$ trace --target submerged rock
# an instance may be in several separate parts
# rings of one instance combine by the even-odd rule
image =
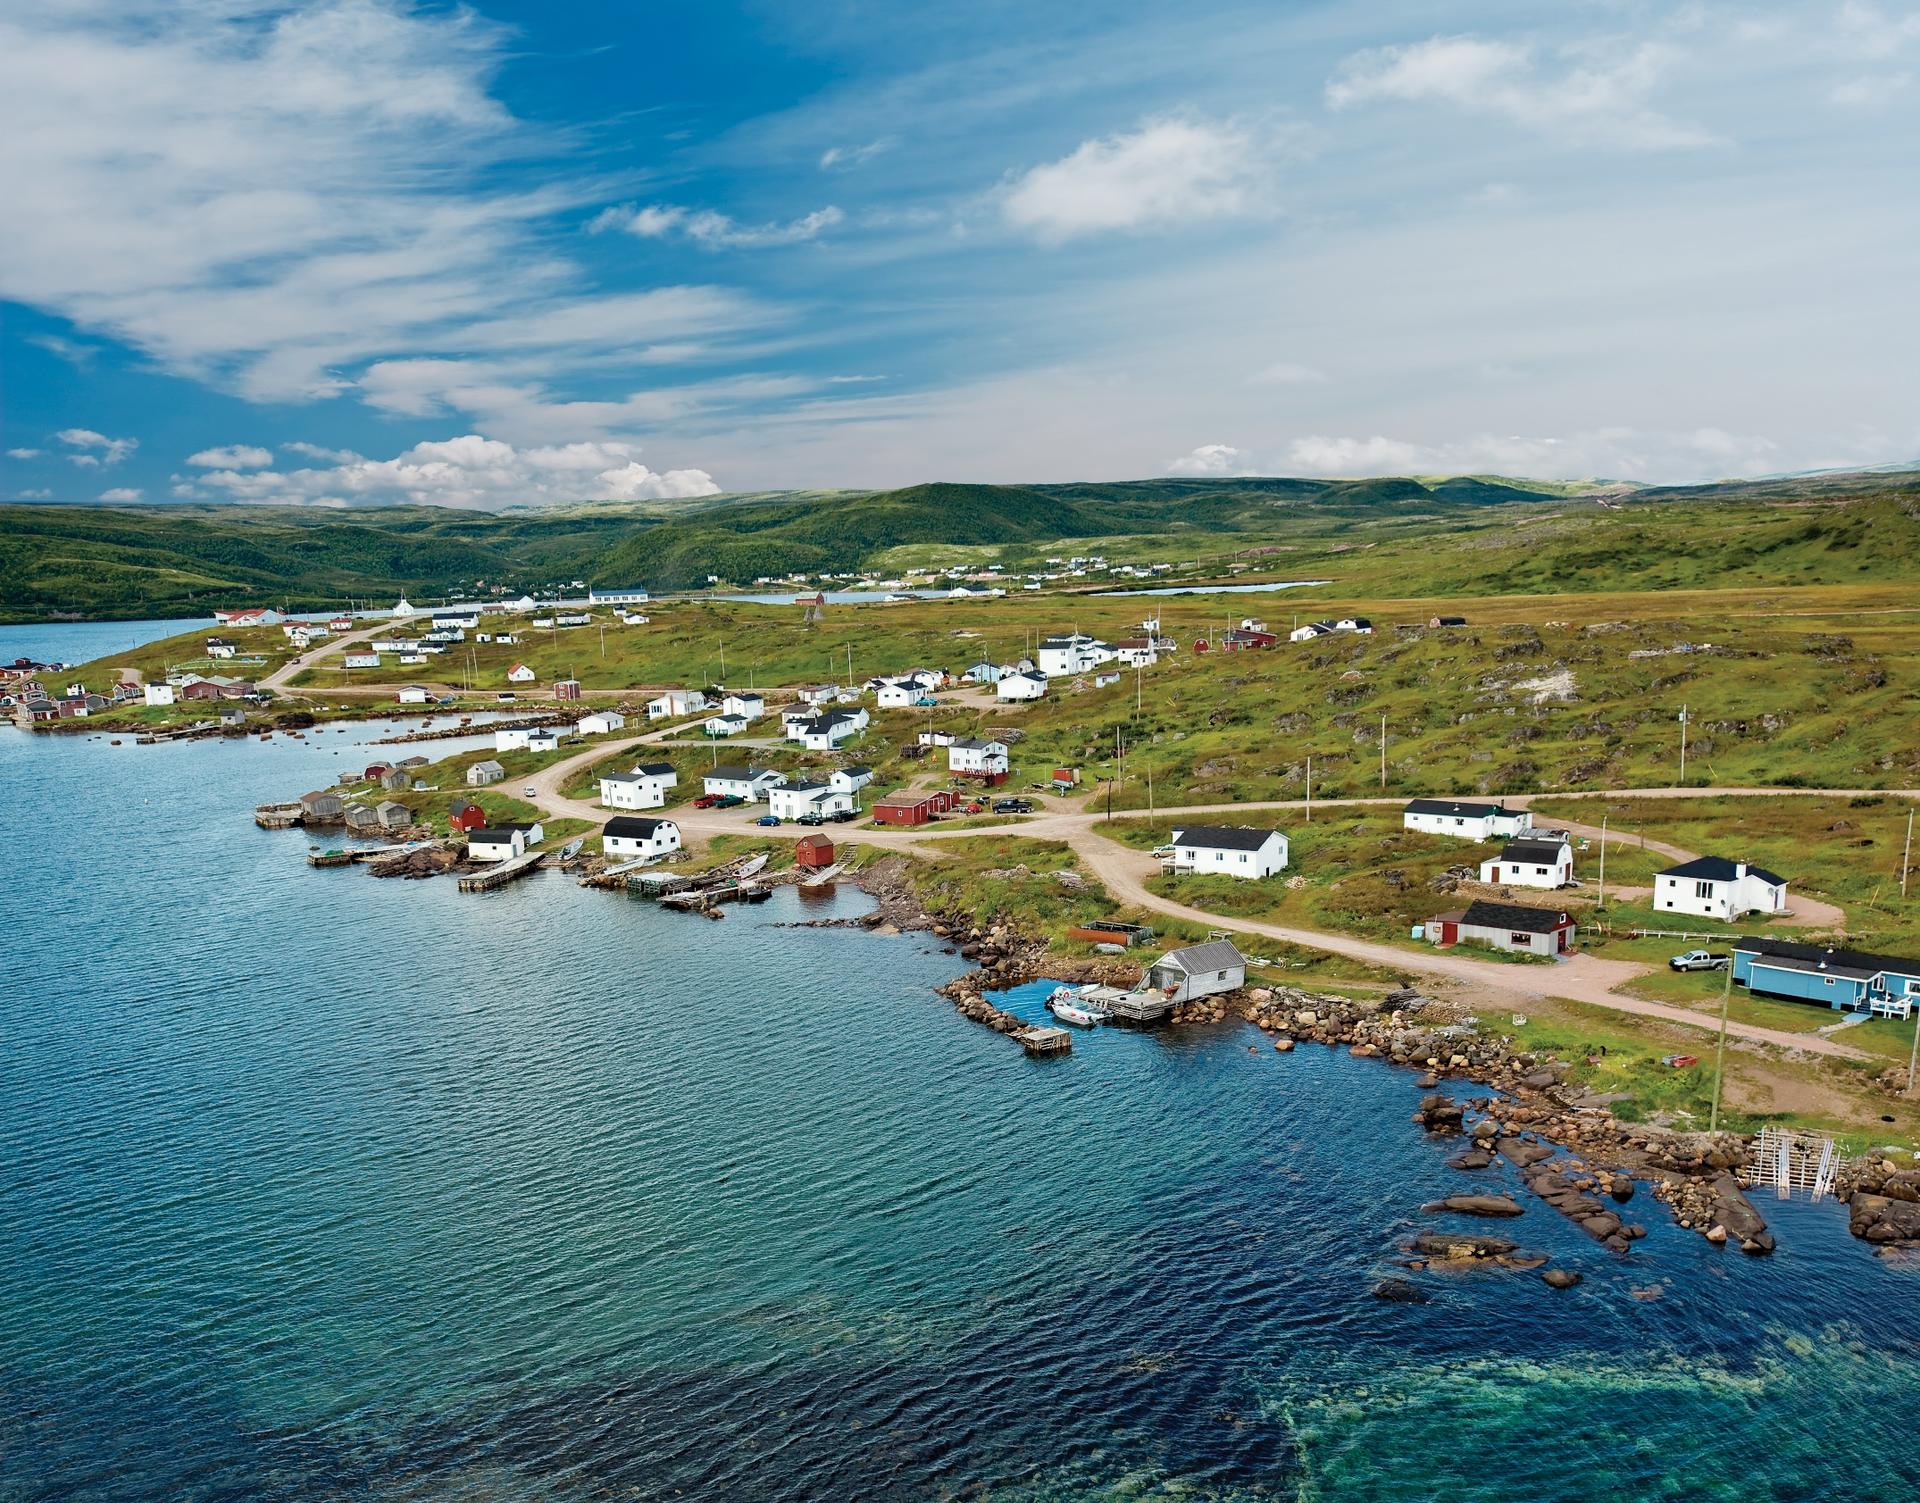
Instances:
[[[1373,1286],[1372,1295],[1375,1299],[1397,1303],[1428,1303],[1431,1298],[1429,1292],[1407,1279],[1394,1276],[1381,1279]]]
[[[1575,1271],[1559,1268],[1548,1268],[1541,1275],[1544,1282],[1550,1287],[1557,1289],[1570,1289],[1581,1283],[1583,1276]]]

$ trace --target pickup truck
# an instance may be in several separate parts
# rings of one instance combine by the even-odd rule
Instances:
[[[1670,969],[1677,972],[1700,971],[1709,971],[1723,969],[1729,964],[1729,956],[1725,954],[1715,954],[1703,949],[1697,949],[1672,957],[1669,962]]]

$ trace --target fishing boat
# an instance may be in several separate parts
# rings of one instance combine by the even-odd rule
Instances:
[[[579,853],[584,843],[584,837],[571,841],[561,849],[559,856],[560,862],[568,862],[574,859]]]
[[[1106,1020],[1109,1015],[1105,1010],[1082,999],[1073,988],[1062,986],[1053,991],[1046,1002],[1047,1009],[1062,1021],[1076,1026],[1091,1028]]]
[[[913,594],[897,591],[884,594],[883,603],[896,603],[909,602],[915,599]]]

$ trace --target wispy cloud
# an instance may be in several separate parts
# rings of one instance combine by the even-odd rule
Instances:
[[[888,150],[894,144],[891,138],[882,137],[857,146],[831,146],[821,153],[818,164],[822,171],[847,171],[862,165]]]
[[[1250,131],[1230,122],[1170,118],[1148,121],[1132,132],[1085,141],[1064,158],[1028,169],[1009,181],[1000,200],[1008,224],[1053,244],[1090,233],[1146,230],[1267,212],[1271,207],[1267,164]]]
[[[1668,117],[1649,102],[1682,55],[1673,46],[1660,42],[1593,43],[1544,62],[1530,44],[1461,35],[1363,51],[1347,59],[1326,86],[1326,101],[1337,110],[1380,102],[1435,103],[1507,119],[1517,124],[1585,142],[1648,149],[1669,149],[1710,145],[1717,139],[1709,131]]]
[[[273,450],[261,448],[254,444],[229,444],[223,449],[203,449],[197,454],[189,454],[186,462],[191,465],[197,465],[204,470],[263,470],[273,462]]]
[[[1168,462],[1164,469],[1168,474],[1186,476],[1223,476],[1251,473],[1247,467],[1248,455],[1241,449],[1222,443],[1200,445],[1188,453]]]
[[[618,231],[643,239],[683,238],[708,249],[753,249],[796,244],[812,240],[842,223],[846,215],[832,204],[789,221],[749,225],[713,210],[695,210],[675,205],[623,206],[606,209],[588,223],[590,233]]]
[[[81,428],[67,428],[55,434],[55,439],[72,451],[65,456],[73,465],[89,468],[117,465],[129,457],[138,447],[138,440],[131,438],[113,438],[93,430]]]

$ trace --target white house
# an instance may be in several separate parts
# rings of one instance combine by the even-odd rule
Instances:
[[[1751,913],[1773,914],[1787,912],[1787,879],[1765,869],[1719,857],[1704,856],[1655,874],[1654,908],[1730,921]]]
[[[859,721],[847,712],[833,710],[799,722],[790,727],[788,736],[809,750],[826,751],[855,736],[863,729],[864,713]]]
[[[649,720],[676,718],[698,713],[711,708],[710,701],[701,690],[670,690],[649,701],[646,707]]]
[[[1048,686],[1048,677],[1043,673],[1032,670],[1022,670],[1003,674],[996,684],[996,697],[1002,701],[1026,701],[1037,700],[1045,696]]]
[[[175,704],[175,689],[171,684],[163,683],[154,684],[150,683],[143,686],[145,704],[149,707],[169,706]]]
[[[556,614],[554,620],[556,628],[571,628],[591,624],[592,618],[589,612],[561,612]]]
[[[948,744],[949,770],[957,774],[990,776],[1007,772],[1009,765],[1009,749],[1006,744],[995,740],[965,738],[952,741]]]
[[[462,630],[478,628],[480,618],[479,607],[462,607],[444,611],[437,611],[432,614],[432,622],[435,629],[440,630],[457,629]]]
[[[1258,879],[1277,874],[1288,865],[1289,844],[1286,836],[1277,830],[1238,826],[1196,826],[1174,829],[1172,837],[1173,854],[1168,863],[1169,870],[1228,875],[1246,879]]]
[[[1214,940],[1165,953],[1151,965],[1142,987],[1159,991],[1176,1003],[1237,989],[1245,984],[1245,958],[1229,940]]]
[[[1480,863],[1480,880],[1485,883],[1552,889],[1570,885],[1573,879],[1573,856],[1571,843],[1563,831],[1533,831],[1509,842],[1498,855]]]
[[[495,732],[495,751],[500,752],[527,749],[535,728],[529,727],[498,728]]]
[[[208,658],[226,660],[235,658],[237,651],[237,645],[231,641],[223,638],[214,637],[206,640],[206,650]]]
[[[466,785],[472,787],[484,787],[501,781],[505,776],[505,769],[497,760],[485,759],[471,765],[466,772]]]
[[[798,697],[804,704],[817,707],[833,703],[838,694],[838,686],[827,684],[802,687],[798,692]]]
[[[282,613],[271,608],[243,608],[232,610],[216,610],[212,613],[215,623],[240,628],[254,627],[281,623],[286,619]]]
[[[910,708],[919,702],[924,692],[920,685],[910,680],[899,680],[890,679],[881,681],[875,692],[877,706],[882,709]]]
[[[1340,633],[1372,634],[1374,629],[1368,618],[1345,617],[1334,620],[1323,620],[1298,627],[1289,632],[1289,641],[1298,642]]]
[[[729,737],[743,733],[749,728],[750,722],[743,716],[727,714],[711,717],[703,722],[704,733],[710,737]]]
[[[809,814],[827,815],[838,812],[852,812],[856,806],[851,792],[833,787],[830,783],[803,780],[767,789],[768,812],[784,820],[796,819]]]
[[[1088,671],[1114,657],[1113,649],[1104,642],[1085,634],[1075,632],[1066,636],[1054,636],[1043,639],[1037,652],[1038,668],[1046,676],[1066,676]]]
[[[428,691],[424,686],[416,685],[406,685],[398,689],[396,697],[399,702],[405,704],[423,704],[428,702],[430,697]]]
[[[424,664],[426,659],[422,653],[410,652],[400,656],[398,662],[404,666],[416,666]]]
[[[552,751],[558,748],[560,740],[559,731],[549,727],[537,727],[527,733],[526,750],[537,753]]]
[[[589,735],[607,734],[623,728],[627,722],[624,714],[616,710],[602,710],[583,717],[576,724],[576,729],[580,734]]]
[[[396,637],[377,639],[369,643],[372,653],[402,653],[410,650],[412,645],[409,639]]]
[[[704,794],[723,798],[737,797],[749,802],[761,801],[768,789],[780,786],[786,781],[785,774],[776,770],[735,764],[722,764],[713,768],[703,779]]]
[[[1154,665],[1162,648],[1158,639],[1147,637],[1121,639],[1114,647],[1115,657],[1125,666],[1137,668]]]
[[[538,845],[544,838],[543,826],[536,822],[531,824],[508,823],[486,827],[468,832],[467,853],[470,859],[479,862],[500,862],[522,855],[529,847]]]
[[[865,766],[856,764],[830,771],[827,781],[830,787],[839,792],[856,793],[871,782],[873,775],[871,769]]]
[[[749,722],[765,714],[765,701],[763,696],[757,693],[736,693],[726,694],[720,704],[724,714],[742,717]]]
[[[605,775],[600,780],[600,801],[611,808],[640,809],[664,806],[668,789],[677,786],[677,773],[670,763],[640,763],[630,772]]]
[[[1524,809],[1509,809],[1497,802],[1467,801],[1415,798],[1403,808],[1403,829],[1481,841],[1498,836],[1511,838],[1529,832],[1533,826],[1531,812]]]
[[[381,666],[381,658],[378,653],[366,652],[351,652],[344,655],[344,666],[349,669],[377,668]]]
[[[645,604],[650,598],[648,590],[636,587],[596,587],[589,590],[589,603],[594,605],[607,604]]]
[[[681,836],[677,824],[670,819],[629,816],[617,816],[607,821],[603,831],[603,852],[607,857],[627,860],[659,858],[681,849]]]
[[[526,684],[534,682],[537,676],[534,670],[523,663],[517,663],[509,669],[506,676],[508,681],[515,684]]]

